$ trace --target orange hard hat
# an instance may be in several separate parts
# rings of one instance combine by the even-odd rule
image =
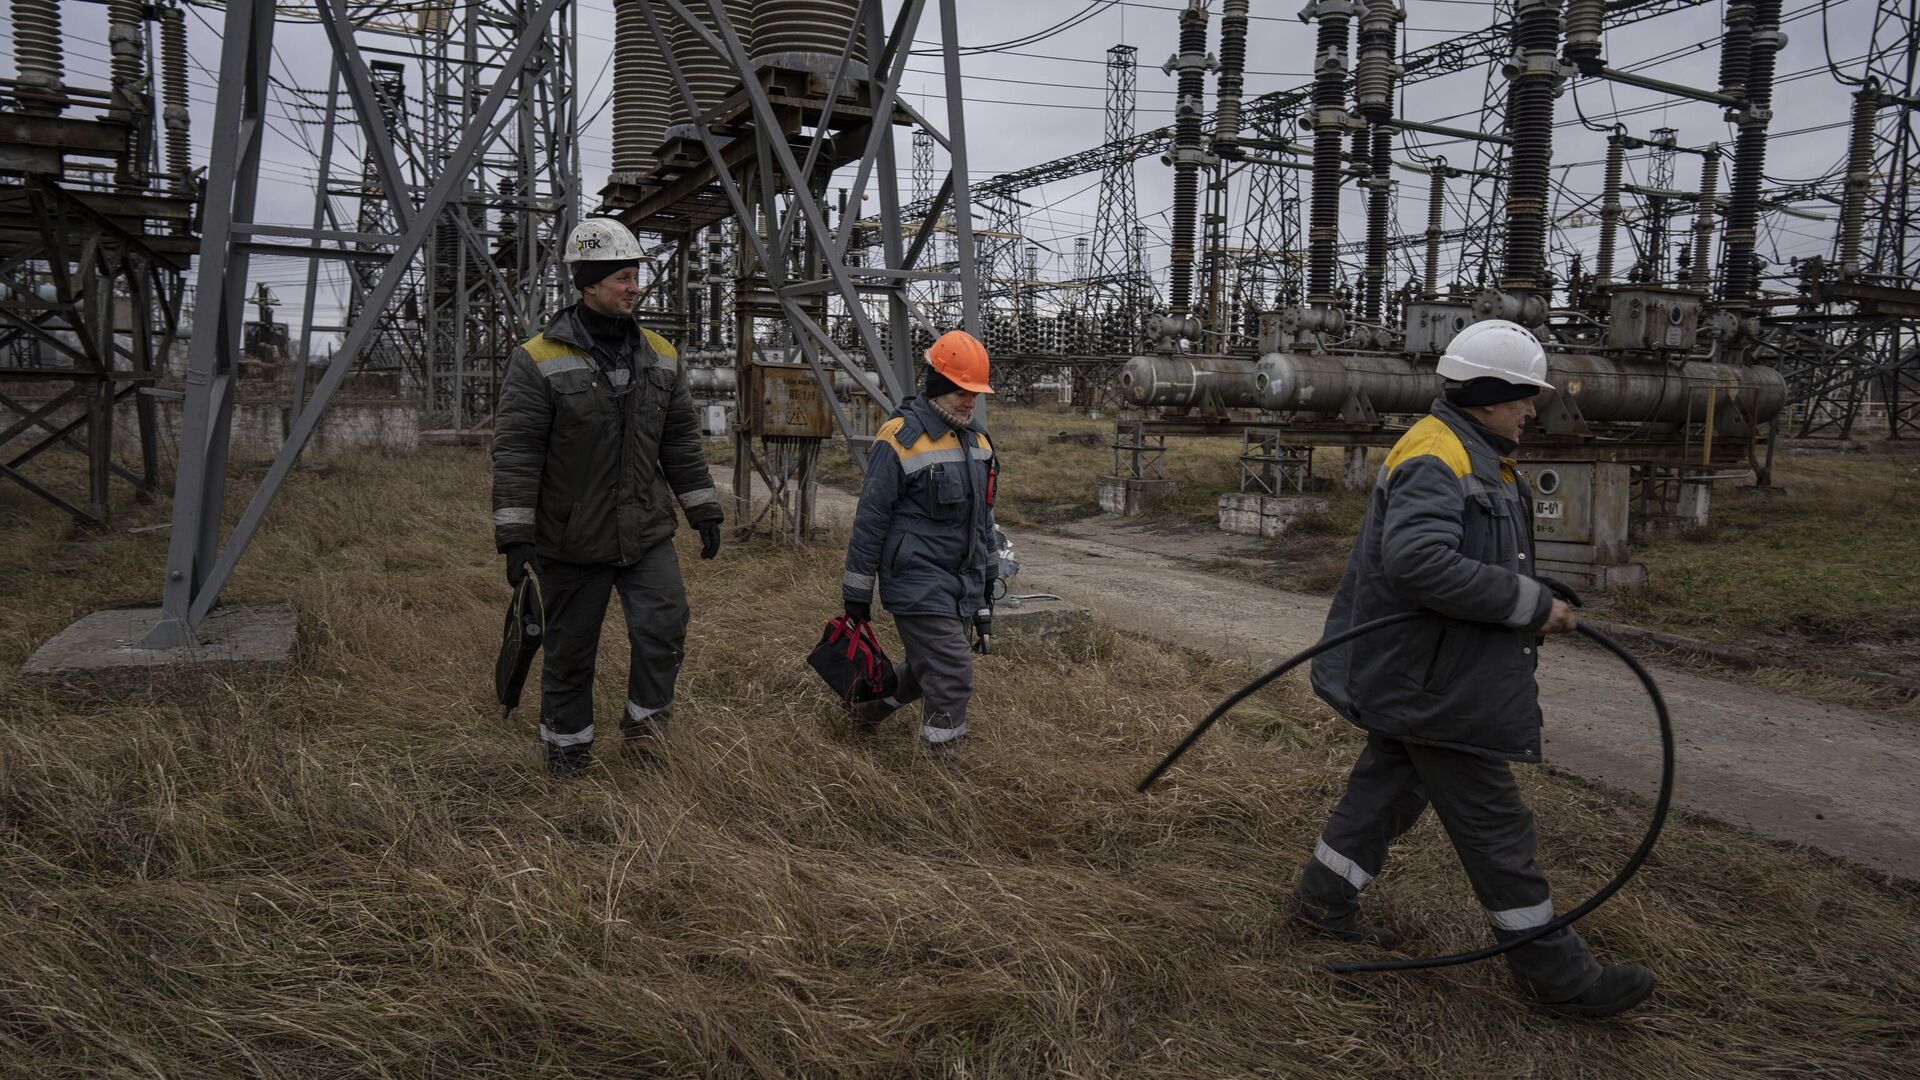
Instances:
[[[956,385],[967,391],[990,394],[994,392],[988,382],[990,364],[987,349],[979,340],[966,331],[956,329],[947,332],[938,338],[924,355],[931,367]]]

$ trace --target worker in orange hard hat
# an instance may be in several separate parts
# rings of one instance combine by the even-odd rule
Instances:
[[[992,511],[999,465],[982,423],[975,418],[978,394],[990,394],[988,353],[982,342],[963,330],[944,333],[927,351],[923,393],[904,400],[874,436],[842,577],[845,613],[858,623],[869,620],[877,582],[882,603],[893,616],[907,655],[894,696],[858,707],[860,721],[874,724],[907,702],[923,699],[919,743],[930,751],[946,751],[965,735],[966,709],[972,692],[972,654],[990,652],[993,590],[998,566]]]

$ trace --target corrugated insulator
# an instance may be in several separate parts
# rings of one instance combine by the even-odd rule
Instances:
[[[1339,193],[1342,180],[1342,140],[1350,34],[1350,5],[1339,0],[1321,0],[1312,6],[1313,16],[1318,20],[1315,85],[1312,92],[1314,132],[1308,239],[1308,301],[1317,304],[1333,304],[1337,299],[1334,291],[1339,215]]]
[[[1717,143],[1708,148],[1703,158],[1699,201],[1694,222],[1694,233],[1689,286],[1703,292],[1709,291],[1712,275],[1712,246],[1721,154]]]
[[[694,98],[694,107],[703,114],[713,110],[742,79],[728,59],[709,47],[697,31],[670,13],[665,20],[672,24],[671,45],[673,56]],[[750,50],[753,39],[753,5],[747,0],[727,0],[724,11],[736,37]],[[669,125],[690,123],[693,117],[676,89],[669,94]],[[688,6],[704,28],[725,44],[711,10],[704,2]]]
[[[1242,98],[1248,17],[1250,0],[1226,0],[1223,11],[1214,139],[1215,146],[1220,150],[1230,152],[1239,145],[1242,122]]]
[[[1754,259],[1760,188],[1763,181],[1776,56],[1781,37],[1778,30],[1782,0],[1756,0],[1751,6],[1753,28],[1745,88],[1745,103],[1739,114],[1726,235],[1725,299],[1738,302],[1751,299],[1756,281]]]
[[[1720,59],[1720,94],[1738,97],[1745,95],[1752,43],[1753,9],[1751,0],[1730,0],[1726,7],[1724,18],[1725,30],[1722,37]]]
[[[1559,75],[1556,66],[1560,27],[1558,0],[1522,0],[1516,10],[1515,35],[1518,56],[1508,95],[1507,122],[1514,138],[1507,195],[1507,223],[1503,286],[1514,291],[1533,292],[1541,288],[1547,199],[1549,190],[1555,93]]]
[[[1394,0],[1367,0],[1360,26],[1358,50],[1354,81],[1355,103],[1360,114],[1371,122],[1380,122],[1392,117],[1392,92],[1399,70],[1395,62],[1397,24],[1404,19],[1404,13]]]
[[[1199,155],[1203,147],[1201,121],[1205,88],[1205,59],[1208,29],[1206,10],[1188,7],[1179,15],[1179,71],[1174,146],[1174,178],[1170,256],[1169,311],[1176,316],[1191,313],[1192,274],[1197,222]]]
[[[1371,174],[1368,180],[1369,198],[1367,218],[1368,244],[1362,310],[1364,319],[1375,322],[1380,318],[1388,254],[1388,230],[1390,211],[1393,129],[1385,125],[1373,125],[1372,130]]]
[[[1427,299],[1437,299],[1440,250],[1443,232],[1446,168],[1443,161],[1431,166],[1427,226],[1425,234],[1426,246],[1424,293]]]
[[[113,109],[128,119],[140,108],[145,90],[143,16],[142,0],[108,0],[108,31]]]
[[[1566,57],[1584,71],[1602,66],[1603,35],[1606,0],[1568,0],[1565,13],[1565,39],[1564,50]]]
[[[16,97],[25,111],[40,113],[57,113],[63,110],[67,102],[63,81],[64,73],[61,22],[57,0],[13,0],[11,7],[13,24],[16,76]]]
[[[179,183],[183,183],[191,170],[189,99],[187,81],[187,49],[183,9],[169,6],[162,11],[161,24],[161,84],[167,172]]]
[[[613,150],[610,174],[624,182],[634,183],[651,168],[667,127],[669,111],[679,96],[668,75],[662,54],[642,14],[643,0],[615,0],[612,106]],[[663,35],[671,41],[675,17],[662,7],[655,16],[662,22]]]
[[[1871,79],[1854,96],[1854,106],[1842,205],[1839,250],[1842,277],[1855,277],[1862,270],[1861,253],[1866,204],[1872,181],[1875,124],[1881,100],[1877,82]]]
[[[1623,136],[1617,132],[1609,138],[1604,170],[1601,215],[1601,226],[1593,285],[1604,286],[1612,282],[1615,264],[1618,227],[1622,212],[1621,187],[1624,164],[1625,141]]]
[[[847,43],[861,6],[859,0],[758,0],[750,5],[752,32],[750,50],[754,62],[830,73]],[[866,43],[864,33],[854,40],[849,74],[857,77],[865,74]]]

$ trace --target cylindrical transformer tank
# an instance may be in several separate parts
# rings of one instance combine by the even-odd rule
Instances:
[[[615,50],[613,58],[613,144],[612,173],[630,183],[652,168],[656,152],[663,140],[670,108],[678,97],[660,51],[642,13],[643,0],[615,0]],[[671,13],[662,8],[656,16],[663,21],[663,29],[670,38],[675,21]]]
[[[1229,407],[1251,406],[1256,400],[1255,364],[1249,360],[1223,357],[1192,357],[1144,355],[1131,358],[1122,369],[1120,379],[1123,394],[1130,405],[1172,407],[1198,405],[1211,396]]]
[[[688,367],[687,374],[689,392],[696,396],[732,395],[735,391],[737,372],[733,366],[696,367]]]
[[[1704,422],[1710,395],[1715,401],[1716,428],[1730,433],[1746,430],[1749,419],[1755,426],[1775,417],[1784,405],[1786,382],[1775,368],[1756,365],[1734,365],[1696,361],[1625,360],[1584,354],[1550,355],[1550,380],[1589,421],[1668,423]]]
[[[1257,363],[1255,375],[1256,399],[1248,404],[1275,411],[1301,411],[1337,413],[1356,392],[1362,392],[1375,411],[1381,413],[1423,413],[1443,389],[1443,380],[1431,369],[1394,355],[1335,356],[1280,352],[1266,355]]]
[[[665,21],[672,24],[672,54],[695,98],[695,107],[703,114],[715,107],[742,79],[730,63],[706,44],[695,30],[669,11]],[[750,52],[754,39],[754,14],[752,0],[727,0],[724,7],[736,37]],[[669,126],[691,124],[692,117],[678,90],[668,85]],[[720,38],[711,10],[705,3],[687,5],[689,9],[716,38]]]
[[[757,0],[752,5],[755,31],[751,57],[756,64],[795,68],[831,74],[852,32],[860,6],[860,0]],[[865,34],[856,40],[848,71],[849,76],[865,77]]]
[[[1744,431],[1749,417],[1756,425],[1777,416],[1785,400],[1785,381],[1775,368],[1691,361],[1629,360],[1585,354],[1549,354],[1549,379],[1586,420],[1596,422],[1699,423],[1705,420],[1708,396],[1714,396],[1716,428],[1730,432]],[[1275,352],[1262,358],[1256,369],[1257,396],[1252,401],[1226,401],[1230,405],[1255,405],[1268,410],[1337,414],[1355,393],[1363,393],[1374,412],[1386,414],[1423,413],[1443,391],[1444,383],[1431,368],[1391,355],[1330,356]]]

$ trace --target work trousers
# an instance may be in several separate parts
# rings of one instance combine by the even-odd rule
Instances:
[[[905,660],[895,668],[900,682],[893,700],[903,705],[918,700],[922,701],[921,741],[930,747],[948,746],[966,735],[966,713],[972,690],[973,657],[964,622],[956,615],[895,615],[895,625],[905,647]]]
[[[1507,941],[1554,919],[1547,877],[1535,860],[1537,836],[1533,814],[1524,803],[1508,762],[1456,751],[1412,744],[1372,734],[1352,771],[1348,785],[1305,868],[1295,894],[1312,916],[1337,927],[1354,924],[1359,894],[1383,867],[1389,843],[1412,827],[1430,801],[1454,847],[1498,940]],[[1520,988],[1542,1001],[1562,1001],[1583,992],[1597,977],[1600,967],[1576,931],[1570,926],[1504,955]]]
[[[601,632],[611,592],[619,593],[630,649],[625,722],[630,730],[647,730],[656,715],[671,706],[676,677],[682,661],[689,613],[675,550],[670,540],[656,544],[630,565],[543,562],[540,577],[547,619],[543,649],[541,738],[550,752],[590,745],[593,739],[592,689]]]

